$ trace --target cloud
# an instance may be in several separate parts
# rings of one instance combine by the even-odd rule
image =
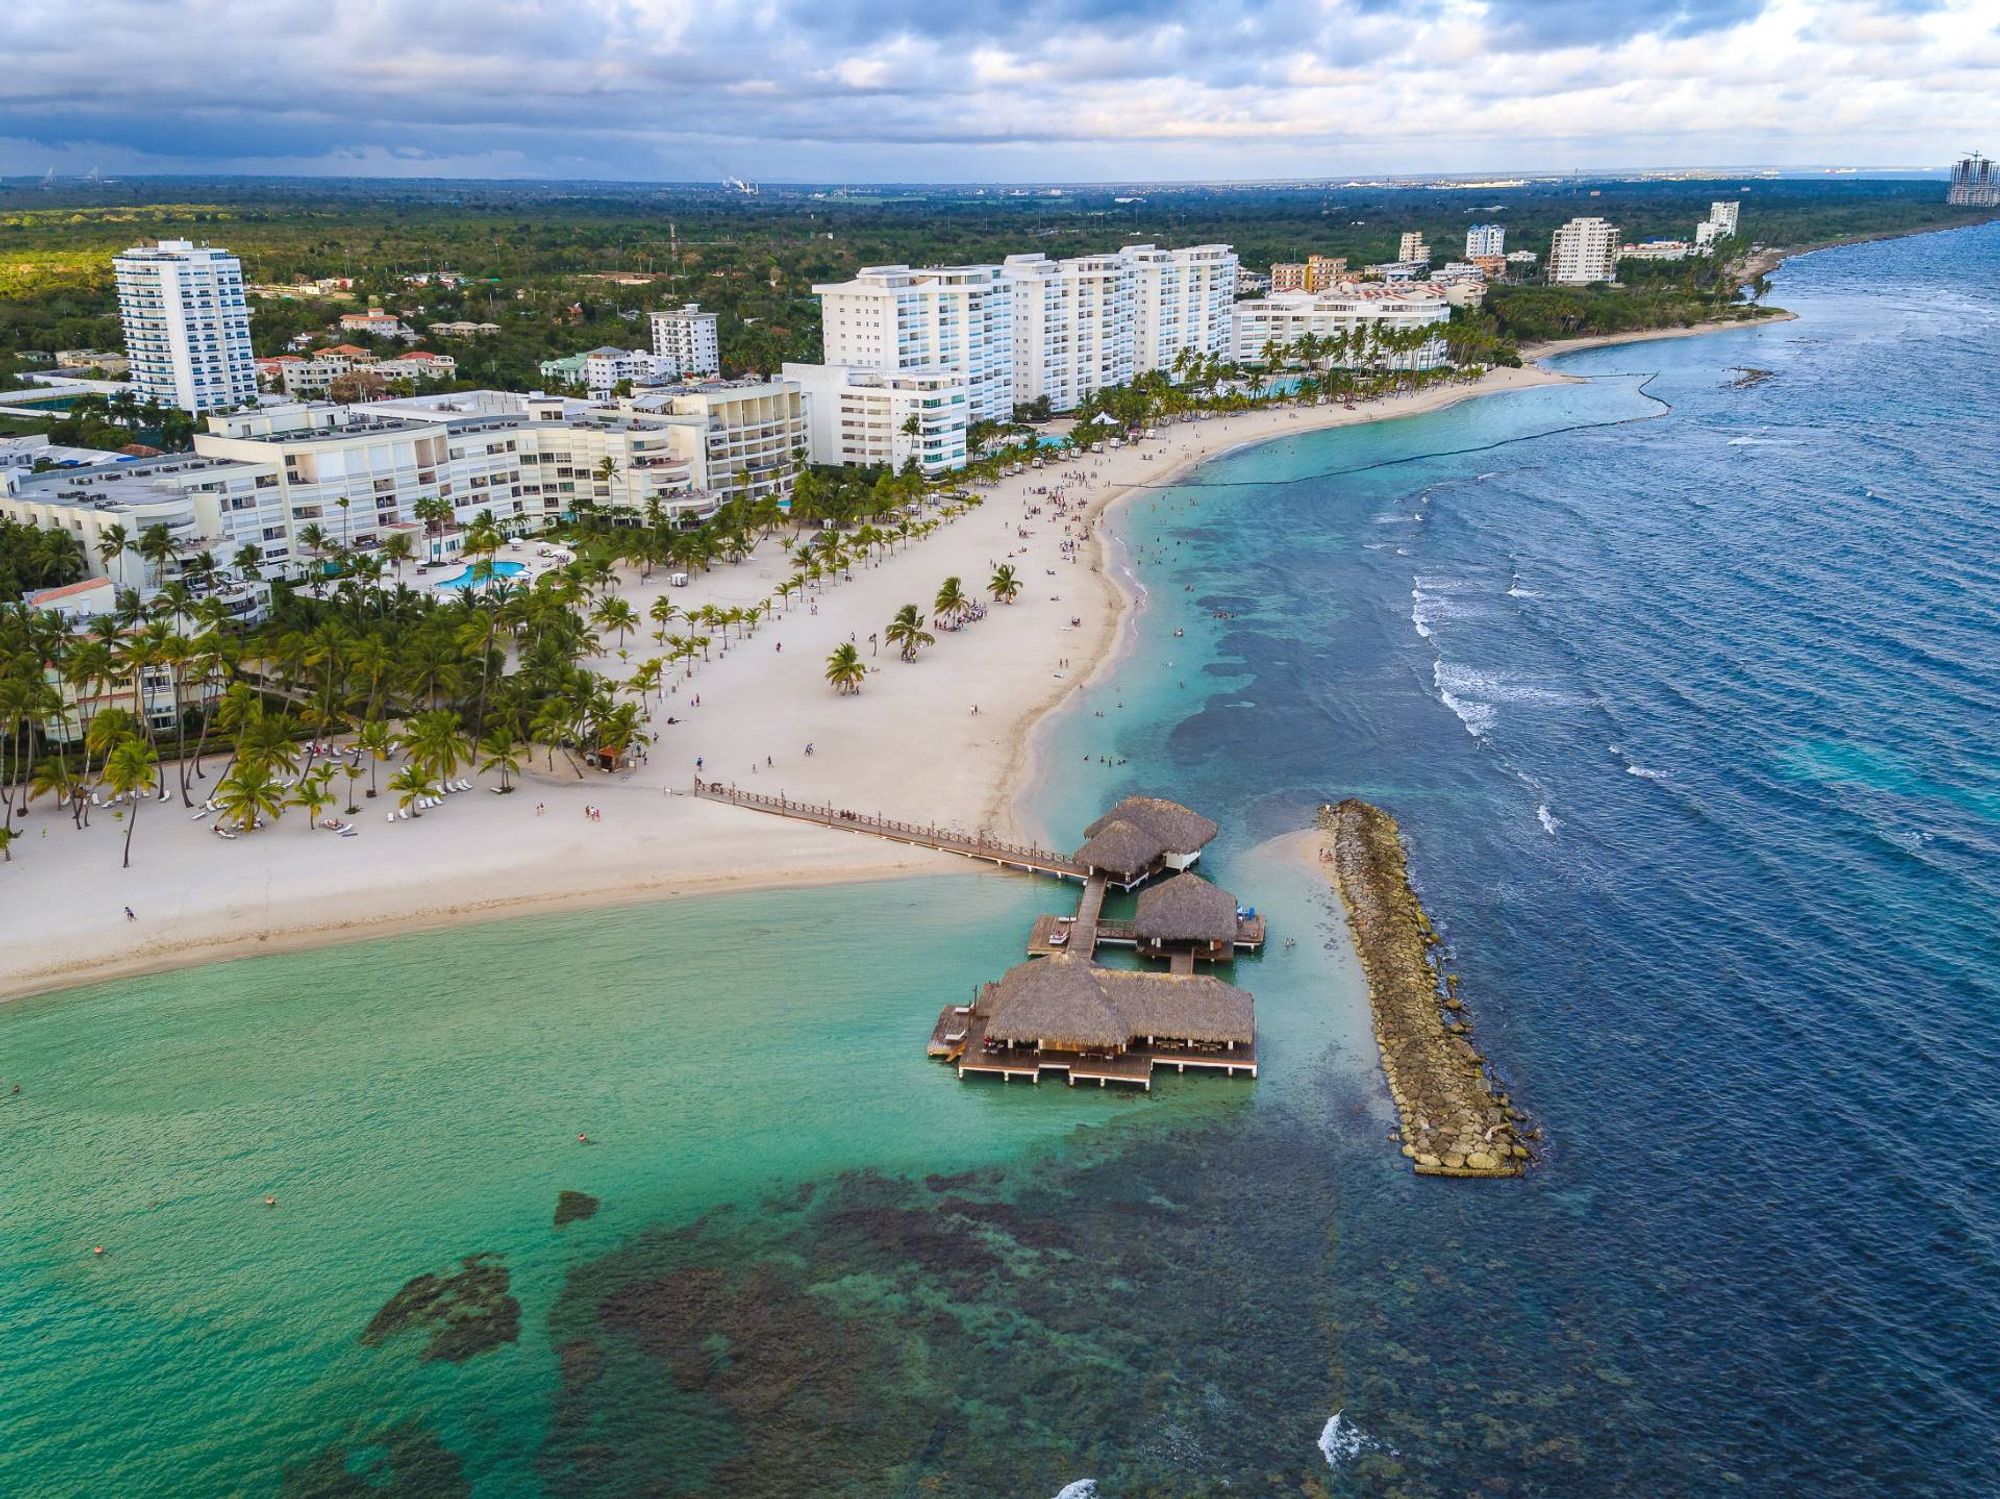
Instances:
[[[727,173],[810,179],[1116,178],[1326,175],[1363,171],[1717,163],[1936,162],[1961,145],[1968,123],[1987,117],[2000,50],[1991,0],[1673,0],[1665,5],[1556,0],[965,0],[934,7],[864,0],[341,0],[11,0],[0,20],[0,172],[102,163],[108,171],[225,171],[708,178]]]

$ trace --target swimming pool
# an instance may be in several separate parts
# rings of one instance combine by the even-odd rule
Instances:
[[[488,565],[481,563],[468,566],[455,576],[438,581],[434,586],[441,588],[460,589],[477,586],[486,580]],[[496,561],[490,564],[491,578],[495,580],[515,577],[526,571],[526,564],[510,561]]]

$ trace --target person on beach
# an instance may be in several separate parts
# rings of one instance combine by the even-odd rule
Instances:
[[[129,921],[136,921],[136,915],[132,907],[128,905],[124,907],[125,918]]]

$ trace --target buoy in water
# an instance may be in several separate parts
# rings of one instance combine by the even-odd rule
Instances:
[[[102,1256],[106,1253],[104,1246],[100,1245],[93,1247],[93,1254],[97,1256]]]
[[[276,1203],[276,1197],[267,1195],[264,1200],[266,1207],[275,1207]]]

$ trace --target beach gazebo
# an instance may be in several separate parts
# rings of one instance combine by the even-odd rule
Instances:
[[[1238,905],[1233,895],[1193,873],[1182,873],[1139,894],[1133,926],[1138,952],[1143,956],[1166,959],[1182,953],[1208,962],[1231,960],[1239,932]]]
[[[1086,839],[1093,839],[1104,829],[1116,822],[1127,823],[1141,830],[1160,844],[1162,863],[1176,870],[1185,870],[1197,861],[1203,848],[1217,835],[1218,825],[1213,821],[1176,802],[1156,797],[1132,796],[1124,799],[1085,830]]]

